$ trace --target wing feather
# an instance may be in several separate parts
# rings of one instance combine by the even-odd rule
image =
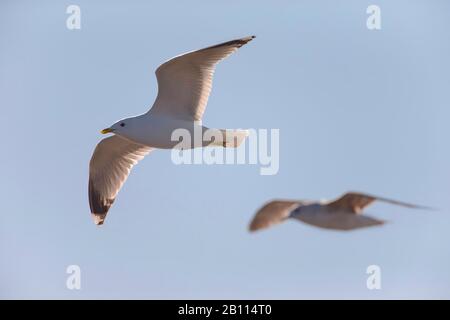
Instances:
[[[299,201],[279,200],[275,200],[277,201],[272,201],[263,206],[255,215],[249,226],[249,231],[255,231],[267,228],[273,225],[280,223],[286,219],[290,216],[292,211],[299,207],[301,205]]]
[[[362,213],[364,209],[375,201],[380,201],[392,204],[406,207],[410,208],[425,209],[432,209],[427,207],[399,201],[367,194],[355,192],[350,192],[345,194],[339,198],[327,204],[327,206],[333,209],[338,210],[344,210],[349,211],[356,214]]]
[[[90,209],[95,223],[99,225],[103,224],[107,213],[114,201],[120,189],[130,173],[133,166],[152,150],[151,148],[131,142],[116,135],[104,139],[97,145],[90,161],[89,174],[89,182],[88,189]]]
[[[205,110],[211,90],[214,72],[216,64],[233,53],[239,48],[255,38],[253,35],[248,37],[242,38],[177,56],[162,64],[156,71],[158,86],[158,94],[154,104],[150,112],[155,113],[163,114],[182,119],[192,121],[200,121]]]

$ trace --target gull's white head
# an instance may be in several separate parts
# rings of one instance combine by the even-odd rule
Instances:
[[[125,119],[118,121],[108,128],[101,130],[101,134],[114,133],[120,135],[127,136],[127,132],[128,133],[132,130],[133,124],[133,120],[130,118],[126,119]]]

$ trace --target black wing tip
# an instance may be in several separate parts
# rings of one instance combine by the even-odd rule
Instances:
[[[247,37],[236,40],[235,40],[238,47],[240,47],[246,44],[256,38],[256,36],[254,35]]]
[[[96,225],[102,225],[110,208],[114,202],[115,199],[108,199],[103,197],[97,192],[91,179],[89,179],[89,186],[88,190],[89,196],[89,202],[91,211],[91,215]]]
[[[257,37],[255,35],[251,35],[253,36],[250,36],[222,43],[211,47],[207,48],[208,49],[216,48],[224,46],[234,46],[238,48],[239,48],[246,44],[255,38]]]

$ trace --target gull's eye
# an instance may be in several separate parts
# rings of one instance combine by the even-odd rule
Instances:
[[[125,126],[125,123],[121,122],[123,123],[120,123],[120,126],[123,127]]]

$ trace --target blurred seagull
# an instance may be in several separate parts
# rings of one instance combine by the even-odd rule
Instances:
[[[255,215],[249,226],[249,231],[255,231],[267,228],[271,226],[282,222],[289,218],[293,218],[301,221],[307,224],[321,228],[339,230],[351,230],[385,224],[385,221],[362,215],[364,208],[376,201],[380,201],[409,208],[422,209],[432,209],[427,207],[406,203],[384,198],[361,193],[349,192],[335,200],[329,201],[320,201],[316,202],[310,201],[299,201],[279,200],[270,202],[263,206]]]
[[[91,211],[95,224],[99,225],[103,224],[104,220],[120,189],[127,178],[133,166],[155,148],[170,149],[178,146],[180,141],[172,141],[172,133],[177,129],[184,129],[189,131],[192,138],[195,132],[203,133],[208,129],[216,139],[212,141],[201,141],[195,144],[183,145],[182,148],[199,147],[210,145],[214,146],[233,147],[238,147],[248,135],[248,130],[210,129],[201,125],[201,120],[204,113],[212,86],[212,82],[216,64],[233,53],[239,48],[256,37],[250,36],[220,44],[174,57],[161,65],[156,71],[158,86],[158,95],[151,109],[145,114],[120,120],[108,128],[101,131],[102,134],[114,133],[114,135],[104,139],[97,145],[90,161],[89,174],[89,202]]]

